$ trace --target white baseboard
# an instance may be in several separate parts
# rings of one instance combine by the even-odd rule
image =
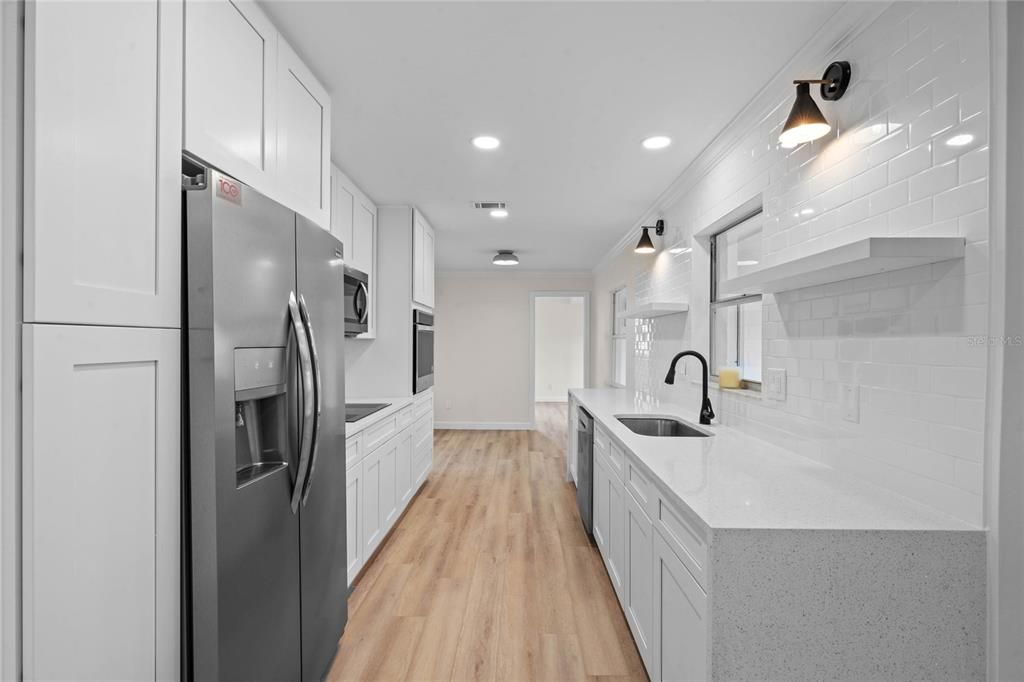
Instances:
[[[530,430],[534,427],[528,422],[443,422],[437,421],[434,425],[435,430]]]

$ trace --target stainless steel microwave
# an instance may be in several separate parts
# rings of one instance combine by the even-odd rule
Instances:
[[[370,311],[369,300],[369,284],[368,275],[352,267],[346,266],[344,274],[345,333],[346,338],[368,332]]]

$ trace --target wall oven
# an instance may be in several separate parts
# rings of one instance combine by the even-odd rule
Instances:
[[[419,393],[434,385],[434,315],[421,310],[413,310],[413,393]]]
[[[369,286],[368,275],[354,268],[346,266],[344,270],[345,337],[351,337],[367,332],[369,327]]]

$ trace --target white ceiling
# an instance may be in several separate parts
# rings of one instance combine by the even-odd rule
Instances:
[[[839,3],[811,2],[518,2],[317,2],[270,0],[262,3],[277,26],[332,94],[332,157],[376,203],[414,203],[437,229],[437,267],[446,270],[485,270],[497,248],[516,249],[524,269],[590,269],[712,139],[836,9]],[[471,205],[474,200],[507,200],[511,216],[499,222]],[[469,138],[485,132],[502,138],[500,150],[482,153],[471,146]],[[675,143],[666,150],[650,152],[639,141],[655,132],[672,136]]]

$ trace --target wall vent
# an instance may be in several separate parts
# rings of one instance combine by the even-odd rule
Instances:
[[[478,209],[503,209],[507,208],[506,202],[492,201],[478,201],[474,203],[474,207]]]

